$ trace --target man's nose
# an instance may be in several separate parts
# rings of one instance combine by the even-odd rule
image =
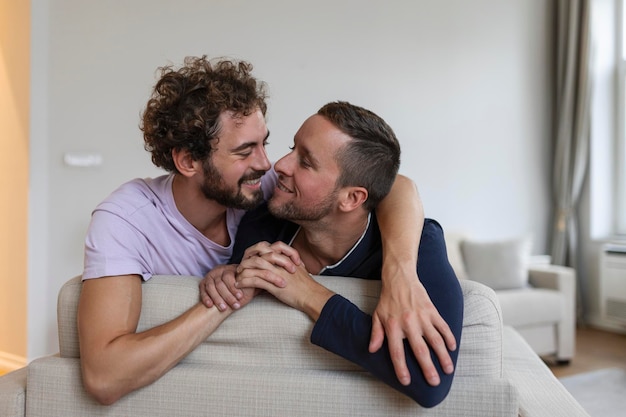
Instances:
[[[267,156],[267,152],[266,152],[265,148],[261,148],[261,150],[258,156],[255,161],[255,169],[260,170],[267,171],[271,168],[271,164]]]
[[[274,168],[276,172],[286,176],[291,176],[291,162],[292,158],[290,158],[293,153],[294,152],[291,152],[284,156],[275,163]]]

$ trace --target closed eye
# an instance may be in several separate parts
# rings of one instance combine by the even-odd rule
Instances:
[[[299,164],[304,168],[312,168],[312,165],[308,162],[306,158],[299,158]]]

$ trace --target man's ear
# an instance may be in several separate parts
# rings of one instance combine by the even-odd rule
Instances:
[[[363,187],[346,187],[340,191],[340,197],[339,206],[340,210],[347,212],[352,211],[360,207],[366,202],[369,195],[367,189]]]
[[[172,149],[172,158],[176,168],[180,174],[186,177],[190,177],[192,176],[201,169],[201,162],[193,160],[189,151],[184,149]]]

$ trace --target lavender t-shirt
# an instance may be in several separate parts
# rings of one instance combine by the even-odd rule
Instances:
[[[231,256],[234,240],[239,223],[246,211],[238,209],[227,209],[226,219],[230,242],[229,246],[222,246],[210,240],[186,220],[178,210],[173,199],[172,186],[173,175],[166,175],[155,178],[135,179],[122,185],[95,208],[86,236],[83,279],[97,278],[107,276],[139,274],[146,280],[159,274],[203,276],[215,266],[227,263]],[[262,189],[266,199],[272,194],[276,181],[276,172],[272,169],[262,178]]]

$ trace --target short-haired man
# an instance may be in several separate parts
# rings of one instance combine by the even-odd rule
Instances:
[[[126,394],[157,380],[211,334],[234,310],[207,307],[200,302],[172,321],[142,332],[136,332],[141,308],[142,282],[157,274],[192,275],[200,277],[231,258],[237,225],[247,209],[253,208],[270,196],[277,179],[265,152],[269,132],[265,122],[266,96],[264,85],[251,76],[251,64],[226,59],[213,61],[200,57],[186,59],[182,68],[164,67],[143,115],[142,126],[146,149],[151,152],[154,165],[169,171],[169,175],[131,181],[118,188],[94,210],[86,239],[83,283],[78,312],[78,324],[83,382],[87,391],[103,404],[113,403]],[[401,248],[413,244],[409,238],[404,242],[396,238],[387,251],[385,263],[403,253]],[[387,297],[381,297],[381,304],[406,311],[406,306]],[[448,329],[441,329],[441,335],[449,344],[453,338]],[[406,292],[399,283],[393,289]],[[419,323],[429,327],[430,318]],[[409,188],[403,195],[415,196]],[[409,217],[412,211],[399,209]]]
[[[382,266],[382,242],[374,209],[391,188],[400,164],[400,146],[392,130],[380,117],[369,111],[345,102],[335,102],[323,106],[317,113],[306,120],[295,136],[293,150],[274,165],[279,178],[273,196],[268,202],[245,215],[238,231],[232,262],[239,263],[236,282],[207,278],[205,288],[213,299],[226,296],[235,288],[245,291],[255,288],[266,290],[285,303],[306,313],[315,323],[311,337],[312,342],[360,365],[393,387],[408,395],[423,406],[434,406],[444,399],[450,388],[453,376],[436,366],[442,382],[434,387],[424,378],[416,357],[411,353],[406,354],[411,378],[400,381],[394,376],[388,344],[374,353],[367,352],[373,319],[347,300],[319,284],[309,273],[315,274],[380,279]],[[417,269],[420,279],[439,312],[455,334],[456,340],[460,340],[463,315],[463,298],[459,283],[448,261],[442,228],[435,220],[425,219],[420,242]],[[292,263],[292,259],[302,260],[294,274],[282,268]],[[278,286],[272,275],[281,276],[284,281]],[[457,349],[450,353],[456,363]]]

